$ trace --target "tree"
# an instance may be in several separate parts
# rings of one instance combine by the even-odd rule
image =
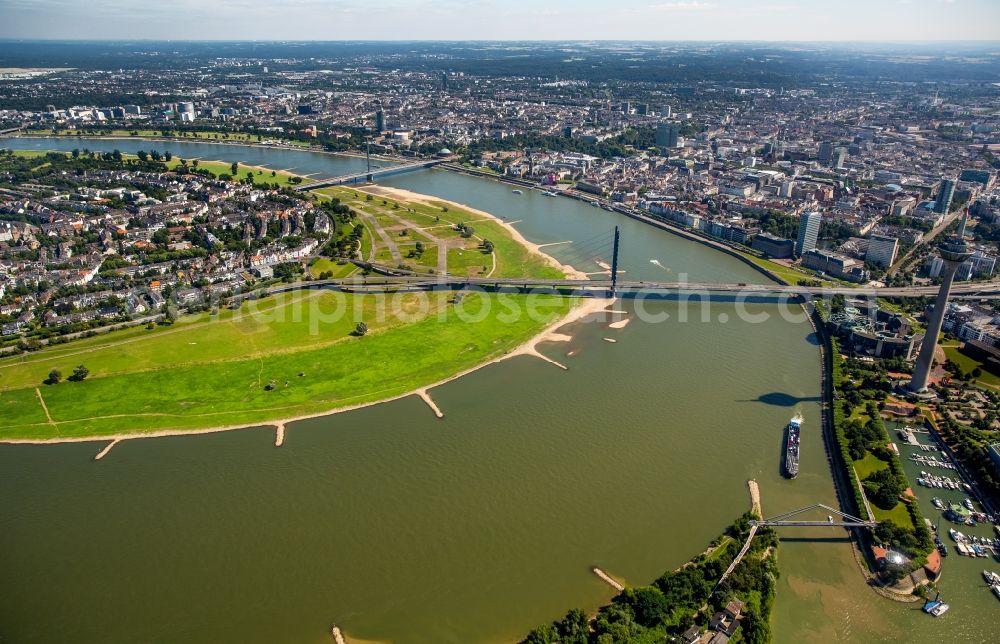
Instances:
[[[144,150],[140,150],[136,153],[138,157],[141,162],[145,162],[147,161],[149,157],[148,153]]]
[[[884,468],[873,472],[863,480],[863,485],[870,501],[880,508],[888,510],[896,506],[903,491],[903,485],[893,471],[889,468]]]
[[[368,330],[367,324],[362,321],[357,323],[354,334],[359,337],[362,337],[367,334]]]
[[[165,151],[164,156],[164,160],[168,162],[171,161],[172,157],[172,153],[168,151]]]
[[[89,375],[89,369],[83,365],[79,365],[74,369],[73,373],[69,378],[70,381],[79,382],[85,380]]]
[[[198,159],[194,159],[191,163],[193,167],[197,168],[199,164],[199,163]]]
[[[122,154],[119,149],[114,149],[112,153],[113,159],[116,161],[120,162],[122,159]]]
[[[667,599],[661,591],[654,587],[641,587],[622,591],[622,603],[631,608],[635,616],[635,621],[644,626],[651,627],[661,624],[669,611]]]
[[[234,177],[238,175],[238,166],[239,166],[238,162],[234,161],[231,165],[231,170],[230,174]]]
[[[72,158],[75,159],[79,158],[80,154],[80,150],[78,148],[74,148],[72,151]]]
[[[60,370],[56,369],[52,369],[49,373],[47,378],[43,383],[46,384],[53,385],[59,383],[62,379],[62,375]]]

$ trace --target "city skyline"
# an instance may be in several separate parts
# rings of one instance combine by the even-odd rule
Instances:
[[[137,9],[120,0],[101,0],[83,5],[62,0],[0,0],[0,10],[5,17],[0,39],[273,40],[592,40],[858,42],[939,42],[977,40],[1000,40],[1000,4],[986,0],[848,0],[834,6],[824,3],[718,0],[657,1],[625,0],[609,12],[606,4],[590,0],[579,2],[553,0],[542,7],[520,0],[500,3],[490,0],[470,6],[451,0],[375,0],[365,5],[337,0],[291,0],[278,8],[261,0],[223,0],[207,5],[189,0]],[[461,19],[462,32],[455,31],[455,18]]]

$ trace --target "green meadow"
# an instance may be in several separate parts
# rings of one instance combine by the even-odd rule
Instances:
[[[571,299],[546,295],[468,294],[456,304],[451,293],[376,296],[305,290],[283,300],[274,298],[245,303],[241,310],[182,318],[172,325],[151,330],[141,327],[83,340],[0,361],[0,439],[52,439],[194,429],[267,422],[387,399],[444,379],[511,351],[570,310]],[[53,368],[67,376],[81,363],[91,371],[88,378],[80,382],[41,383]],[[351,334],[360,319],[370,328],[362,338]],[[541,315],[527,316],[528,297]]]

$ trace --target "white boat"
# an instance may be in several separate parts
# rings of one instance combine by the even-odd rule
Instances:
[[[983,576],[986,581],[988,585],[992,586],[1000,583],[1000,575],[988,570],[983,570]]]
[[[996,598],[1000,599],[1000,585],[995,585],[991,587],[993,593],[998,597]]]
[[[513,194],[522,195],[523,193],[523,191],[519,189],[513,189],[512,192]]]

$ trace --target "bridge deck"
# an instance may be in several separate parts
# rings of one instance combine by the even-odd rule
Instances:
[[[422,168],[432,167],[448,161],[448,159],[422,159],[417,161],[390,166],[386,166],[373,169],[368,169],[344,175],[319,180],[297,186],[295,190],[303,192],[338,185],[359,179],[378,176]]]
[[[856,288],[844,287],[827,288],[793,285],[765,284],[725,284],[645,281],[617,281],[618,291],[629,293],[656,292],[683,293],[695,298],[700,295],[709,296],[716,293],[728,293],[743,297],[803,296],[820,297],[840,294],[858,297],[923,297],[936,295],[937,287],[902,287],[886,288],[860,287]],[[453,276],[437,276],[400,275],[357,279],[315,280],[307,283],[310,287],[331,286],[370,290],[405,287],[424,290],[440,288],[454,289],[472,286],[495,288],[506,286],[526,289],[543,288],[590,291],[611,290],[612,282],[608,280],[533,279],[529,278],[477,278]],[[957,284],[952,290],[952,298],[1000,299],[1000,283],[982,283],[978,284]]]

